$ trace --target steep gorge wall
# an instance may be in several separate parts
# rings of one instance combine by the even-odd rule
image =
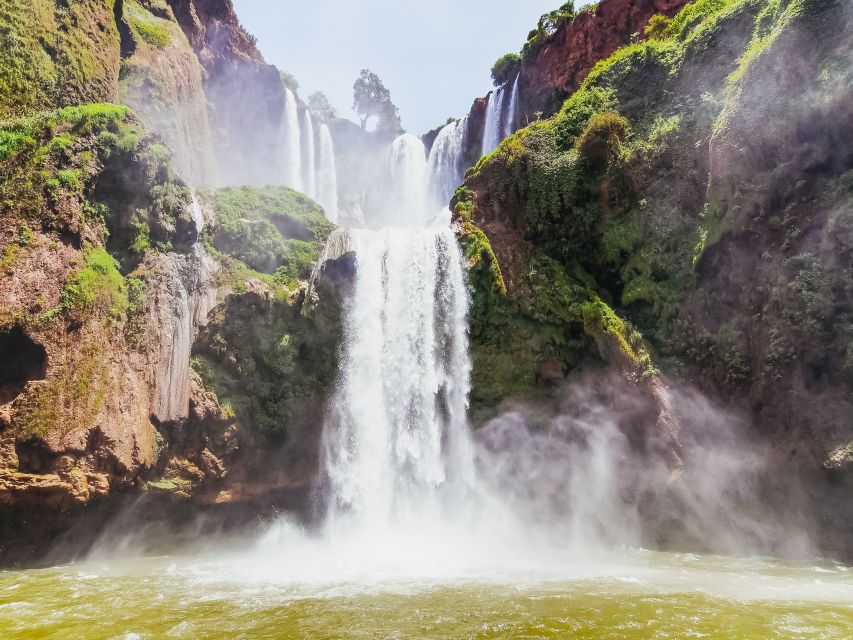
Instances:
[[[278,153],[281,133],[280,126],[284,105],[284,89],[278,70],[265,62],[257,47],[254,39],[240,24],[230,0],[167,0],[204,69],[204,88],[208,100],[218,168],[217,184],[241,184],[264,185],[278,182],[280,167]]]
[[[853,514],[842,498],[853,482],[852,379],[850,375],[851,313],[851,147],[842,133],[851,123],[851,8],[846,2],[733,0],[689,4],[646,43],[629,45],[595,68],[554,117],[521,129],[470,171],[454,203],[456,225],[470,264],[474,293],[472,309],[473,407],[488,407],[506,398],[544,400],[568,378],[601,359],[622,369],[645,347],[650,366],[637,380],[650,380],[655,372],[693,383],[750,418],[752,446],[768,452],[771,470],[764,477],[766,506],[775,510],[802,509],[814,526],[816,541],[830,554],[850,556],[849,530]],[[810,496],[794,505],[786,502],[793,489]]]
[[[690,0],[602,0],[598,3],[580,10],[575,16],[558,18],[554,31],[536,39],[530,48],[520,56],[521,63],[516,65],[519,82],[519,103],[515,126],[523,126],[541,118],[549,118],[557,112],[565,99],[574,92],[597,63],[607,58],[619,48],[646,37],[644,31],[654,15],[672,16]],[[465,160],[467,166],[473,165],[480,157],[488,96],[475,99],[468,116],[469,134],[465,144]],[[440,127],[424,135],[424,141],[429,149]]]

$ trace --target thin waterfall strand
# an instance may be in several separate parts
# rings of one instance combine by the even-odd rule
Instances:
[[[300,122],[301,121],[300,133],[302,157],[301,158],[302,176],[304,188],[304,193],[311,198],[316,198],[317,194],[316,183],[317,176],[316,171],[315,137],[312,117],[309,111],[306,109],[301,112]]]
[[[499,87],[489,95],[484,126],[482,146],[482,155],[490,154],[497,147],[501,140],[501,135],[503,130],[502,123],[502,118],[506,92],[504,87]]]
[[[433,205],[437,210],[447,205],[464,177],[464,164],[463,159],[464,141],[467,135],[468,121],[467,116],[459,120],[455,121],[448,124],[440,130],[432,146],[428,161],[428,171],[430,186],[430,196],[433,200]]]
[[[516,123],[519,94],[519,85],[520,73],[513,83],[507,115],[505,119],[502,138],[505,138],[511,134],[516,130]]]
[[[296,98],[290,89],[285,89],[285,98],[282,134],[283,139],[282,144],[283,151],[282,156],[282,181],[284,185],[289,186],[302,192],[300,128]]]
[[[317,200],[324,208],[327,218],[333,222],[338,222],[338,195],[337,176],[333,142],[329,128],[326,124],[322,123],[319,128],[319,146],[317,176]]]

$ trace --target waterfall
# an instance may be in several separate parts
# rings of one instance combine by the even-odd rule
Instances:
[[[344,305],[344,323],[338,380],[331,400],[323,437],[323,458],[328,490],[328,514],[330,531],[348,536],[353,527],[369,537],[388,534],[397,523],[419,523],[419,529],[455,521],[451,514],[464,513],[474,478],[473,456],[466,416],[471,367],[468,352],[467,323],[468,293],[463,256],[449,223],[449,214],[438,224],[429,224],[427,196],[428,173],[424,146],[419,139],[406,133],[395,140],[391,148],[385,228],[340,230],[333,235],[323,255],[326,260],[352,251],[355,256],[355,279]],[[459,143],[448,140],[431,168],[453,166],[451,149]],[[444,137],[456,140],[465,123],[455,123]]]
[[[507,85],[501,86],[489,95],[484,126],[482,150],[482,156],[495,150],[503,139],[515,131],[519,94],[519,77],[517,75],[510,91],[509,105],[507,105]]]
[[[291,89],[285,89],[285,100],[282,133],[282,183],[302,192],[301,159],[301,148],[299,118],[296,99]]]
[[[520,73],[513,83],[508,111],[504,126],[502,138],[506,137],[513,133],[516,129],[516,122],[519,94],[519,85]]]
[[[505,98],[505,87],[501,86],[489,95],[484,126],[483,140],[482,145],[482,155],[486,155],[490,153],[499,145],[503,129],[502,124],[502,120]]]
[[[427,222],[429,210],[427,198],[427,167],[425,147],[420,139],[410,134],[403,134],[393,141],[389,158],[387,195],[384,199],[383,224],[379,226],[392,226],[396,227],[421,226]]]
[[[433,199],[437,208],[447,205],[464,177],[463,146],[467,135],[468,121],[467,116],[462,119],[450,123],[441,129],[434,142],[429,155],[428,164],[428,170],[430,185],[430,195]]]
[[[337,177],[333,141],[328,126],[323,122],[319,129],[319,148],[316,184],[317,192],[317,199],[324,209],[328,219],[333,222],[338,222],[338,198]]]
[[[356,274],[352,294],[346,305],[340,376],[324,438],[325,466],[330,488],[330,519],[346,518],[347,527],[353,524],[381,532],[400,519],[422,519],[429,523],[461,504],[473,479],[473,463],[466,421],[466,408],[471,366],[467,354],[467,290],[462,257],[453,232],[446,227],[411,229],[357,230],[349,231],[349,248],[356,254]]]
[[[300,137],[302,145],[302,155],[301,162],[304,193],[311,198],[316,199],[317,195],[316,186],[317,171],[316,166],[315,141],[312,117],[309,111],[306,109],[301,112],[301,129]]]

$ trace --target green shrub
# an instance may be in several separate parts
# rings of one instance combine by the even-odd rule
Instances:
[[[603,169],[617,160],[622,150],[622,144],[628,136],[629,124],[625,118],[617,113],[611,112],[595,113],[590,119],[585,129],[575,141],[575,148],[579,156],[598,169]]]
[[[521,63],[521,55],[514,53],[507,53],[496,61],[492,67],[491,72],[492,79],[495,86],[501,86],[506,84],[516,77],[520,71]]]
[[[128,294],[125,280],[119,271],[117,263],[113,257],[102,248],[89,248],[85,254],[85,263],[82,268],[70,276],[62,295],[60,308],[78,317],[90,313],[104,313],[114,318],[122,316],[128,308]]]

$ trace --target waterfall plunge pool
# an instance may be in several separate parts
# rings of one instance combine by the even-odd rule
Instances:
[[[601,639],[682,638],[849,638],[853,627],[853,572],[842,566],[789,566],[762,559],[743,559],[627,550],[612,552],[601,560],[551,557],[547,566],[509,565],[484,571],[471,566],[454,574],[445,567],[436,569],[435,576],[358,572],[354,567],[377,569],[373,563],[355,562],[335,578],[333,565],[299,547],[274,559],[261,549],[245,554],[92,561],[60,568],[0,572],[0,636],[7,640],[55,639],[254,638],[591,638]]]

